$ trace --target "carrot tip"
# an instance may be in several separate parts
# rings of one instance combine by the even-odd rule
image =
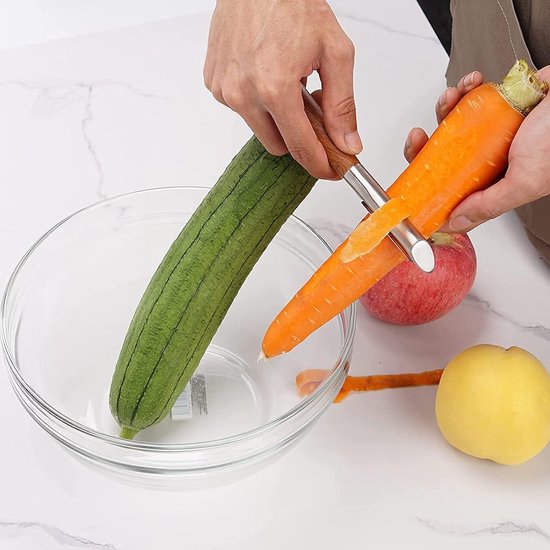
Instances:
[[[257,364],[267,364],[269,358],[266,356],[263,350],[262,349],[257,359]]]

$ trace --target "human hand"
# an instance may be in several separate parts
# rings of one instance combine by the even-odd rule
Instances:
[[[337,179],[336,175],[330,166],[324,149],[318,140],[305,113],[301,92],[302,81],[314,71],[319,71],[323,90],[321,107],[324,113],[324,124],[331,139],[343,152],[358,154],[362,148],[357,128],[353,86],[354,46],[340,26],[325,0],[218,0],[211,24],[204,73],[205,84],[217,100],[233,109],[242,117],[270,153],[278,156],[288,152],[315,177],[326,179]]]
[[[512,142],[508,157],[508,168],[501,179],[486,189],[472,194],[459,204],[451,214],[448,223],[441,230],[452,232],[465,232],[508,211],[550,194],[550,96],[547,96],[528,116],[519,129]],[[484,81],[481,73],[475,71],[462,79],[456,88],[447,88],[436,104],[436,112],[438,124],[444,119],[465,93],[478,86]],[[429,139],[421,128],[413,128],[407,138],[404,151],[405,157],[410,163]],[[550,81],[550,65],[537,72],[542,80]]]

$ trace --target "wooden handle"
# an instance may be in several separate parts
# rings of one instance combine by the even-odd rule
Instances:
[[[333,142],[329,136],[323,124],[323,114],[321,108],[304,86],[302,86],[302,93],[305,111],[320,142],[326,151],[329,162],[334,171],[341,177],[353,166],[359,162],[356,156],[342,152]]]

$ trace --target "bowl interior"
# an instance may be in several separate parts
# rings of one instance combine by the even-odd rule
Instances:
[[[206,194],[204,188],[169,188],[136,193],[106,201],[72,216],[47,235],[24,261],[7,294],[6,314],[8,343],[22,378],[50,406],[80,424],[103,434],[118,435],[118,427],[109,410],[108,397],[111,378],[120,348],[135,308],[150,278],[169,246]],[[343,316],[333,319],[292,352],[264,363],[258,360],[263,335],[271,320],[329,254],[326,244],[302,222],[293,217],[286,223],[252,271],[225,318],[193,378],[172,413],[161,423],[140,433],[139,440],[162,443],[195,443],[230,437],[262,426],[280,417],[300,402],[294,383],[297,372],[309,368],[334,369],[339,366],[345,338]]]

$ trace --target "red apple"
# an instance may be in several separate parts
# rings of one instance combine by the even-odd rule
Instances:
[[[435,270],[431,273],[422,272],[413,262],[403,262],[391,271],[360,298],[362,305],[374,316],[386,322],[401,325],[415,325],[429,322],[441,317],[457,307],[471,289],[475,278],[477,261],[474,248],[468,236],[461,234],[434,233],[431,240],[435,258]]]

